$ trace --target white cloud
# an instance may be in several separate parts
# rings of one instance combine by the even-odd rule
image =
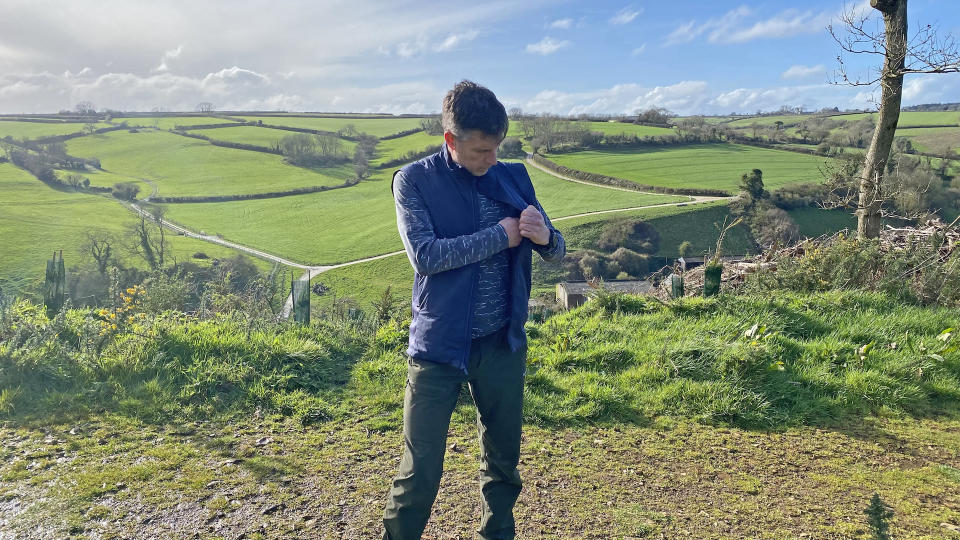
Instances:
[[[740,6],[719,17],[710,18],[699,24],[696,20],[680,25],[667,37],[667,44],[687,43],[706,33],[708,42],[723,44],[742,43],[760,39],[775,39],[822,32],[828,24],[835,21],[838,14],[830,11],[816,12],[810,10],[802,11],[793,8],[785,10],[769,18],[751,23],[744,21],[754,13],[748,6]],[[858,13],[863,10],[861,5],[853,8]]]
[[[663,107],[679,115],[702,114],[727,114],[731,112],[751,113],[758,110],[773,111],[784,105],[802,107],[806,110],[816,110],[824,107],[861,108],[867,105],[861,96],[853,97],[854,89],[825,84],[717,90],[705,81],[682,81],[674,84],[650,87],[629,83],[583,92],[566,92],[555,90],[543,90],[527,100],[516,100],[515,105],[528,112],[550,112],[562,115],[595,114],[630,114],[653,107]],[[935,91],[946,95],[955,95],[960,88],[960,80],[954,87],[945,86]],[[932,95],[933,88],[924,87],[927,96]]]
[[[710,32],[708,39],[712,42],[716,42],[722,34],[729,32],[731,28],[744,18],[748,16],[753,12],[747,7],[743,5],[733,10],[729,11],[719,18],[710,18],[705,22],[698,25],[695,20],[682,25],[675,29],[667,38],[667,45],[673,44],[690,42],[706,32]]]
[[[609,19],[609,23],[616,25],[622,25],[630,23],[643,12],[643,8],[635,10],[628,8],[623,8],[615,15]]]
[[[633,49],[631,53],[632,56],[638,56],[644,53],[646,49],[647,45],[646,42],[639,47]]]
[[[650,88],[631,83],[616,85],[610,88],[578,93],[570,93],[553,90],[545,90],[538,93],[533,98],[522,104],[523,110],[543,112],[552,112],[567,115],[574,115],[586,113],[603,114],[631,114],[638,110],[653,107],[664,107],[676,112],[683,113],[700,110],[709,98],[709,87],[704,81],[684,81],[673,85]]]
[[[553,21],[547,25],[548,28],[561,29],[568,29],[572,27],[573,22],[573,18],[564,18]]]
[[[556,40],[548,36],[543,38],[540,42],[528,44],[525,49],[527,53],[530,53],[544,55],[548,55],[570,45],[569,40]]]
[[[450,33],[444,38],[432,38],[422,34],[418,36],[413,40],[400,43],[396,48],[396,54],[403,58],[410,58],[433,52],[442,52],[451,50],[464,43],[474,40],[480,34],[476,29],[459,33]],[[385,51],[381,47],[380,51]],[[389,50],[385,52],[389,55]]]
[[[754,23],[751,27],[743,29],[733,29],[729,32],[723,32],[717,35],[717,39],[712,41],[723,43],[740,43],[762,38],[780,38],[822,32],[825,28],[834,18],[834,14],[828,12],[816,13],[809,11],[802,13],[795,9],[789,9],[772,18]]]
[[[826,72],[826,68],[821,64],[814,66],[807,66],[797,64],[799,65],[793,65],[781,74],[781,79],[804,79],[816,76],[823,76]]]
[[[441,43],[437,46],[437,50],[442,51],[450,50],[466,42],[474,40],[479,34],[479,32],[475,30],[468,31],[458,34],[451,34]]]
[[[183,51],[183,45],[179,45],[176,49],[165,51],[161,58],[160,66],[155,67],[153,71],[160,72],[169,71],[168,61],[179,57]]]

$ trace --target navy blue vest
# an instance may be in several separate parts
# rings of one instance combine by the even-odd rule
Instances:
[[[465,170],[450,169],[443,151],[405,166],[402,171],[407,179],[412,183],[428,209],[437,238],[451,238],[479,231],[479,205],[477,193],[505,203],[513,209],[513,217],[519,217],[522,210],[535,201],[534,188],[525,167],[518,163],[498,163],[489,169],[485,177],[474,177]],[[466,373],[470,351],[472,321],[479,264],[475,263],[427,276],[415,273],[412,298],[412,317],[407,354],[416,359],[455,365]],[[508,249],[510,265],[510,319],[506,338],[511,350],[516,351],[526,345],[525,323],[527,319],[531,279],[532,245],[530,240],[524,239],[518,247]]]

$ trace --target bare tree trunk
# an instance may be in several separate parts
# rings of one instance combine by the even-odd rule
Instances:
[[[871,6],[883,13],[885,28],[885,59],[880,81],[882,90],[878,121],[867,154],[860,182],[858,211],[858,238],[878,238],[880,229],[881,207],[883,199],[881,191],[883,177],[899,118],[903,86],[903,73],[907,48],[907,0],[871,0]]]

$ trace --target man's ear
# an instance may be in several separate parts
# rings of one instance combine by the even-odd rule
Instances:
[[[445,142],[450,149],[456,150],[456,146],[454,134],[449,131],[444,131],[444,138]]]

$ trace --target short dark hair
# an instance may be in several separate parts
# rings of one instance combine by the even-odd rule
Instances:
[[[468,131],[477,130],[489,136],[495,136],[501,139],[506,135],[509,125],[508,117],[504,106],[489,89],[469,80],[463,80],[455,85],[443,98],[441,124],[444,131],[450,131],[457,137],[465,137]]]

